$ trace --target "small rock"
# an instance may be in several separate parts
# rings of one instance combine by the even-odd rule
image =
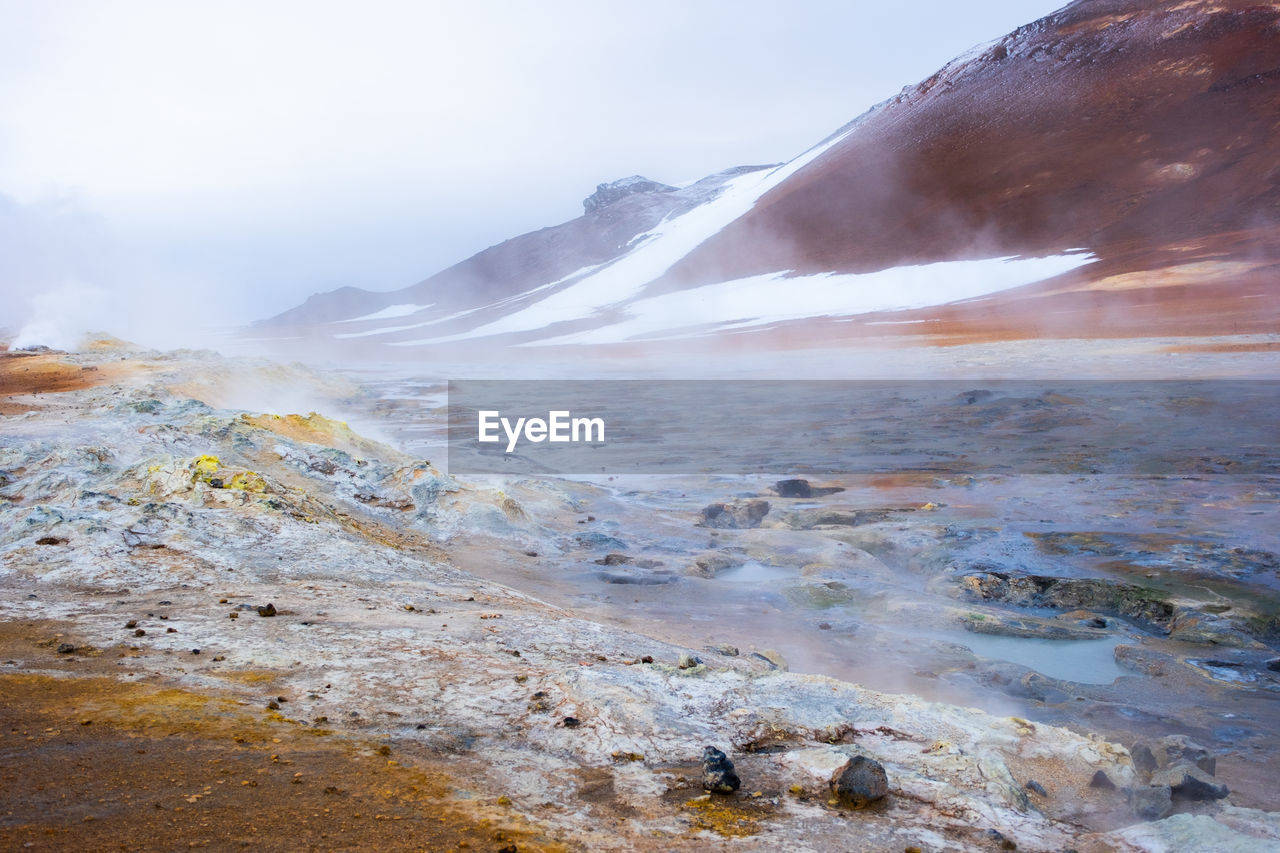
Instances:
[[[578,728],[581,724],[581,720],[571,716],[565,716],[562,721],[562,725],[566,728]]]
[[[807,498],[812,497],[813,493],[810,484],[806,479],[787,479],[778,481],[774,486],[774,490],[780,497],[789,498]]]
[[[687,653],[681,653],[678,662],[678,668],[682,670],[692,669],[702,663],[701,659]]]
[[[194,648],[190,650],[193,655],[199,655],[202,651],[198,648]]]
[[[1132,789],[1129,793],[1129,802],[1137,815],[1145,820],[1153,821],[1163,818],[1172,809],[1172,792],[1170,787],[1166,786],[1153,787],[1149,786]]]
[[[139,628],[134,631],[134,636],[141,637],[146,635],[146,630]]]
[[[274,700],[268,702],[266,707],[271,710],[279,710],[280,706],[278,702]]]
[[[721,655],[731,657],[735,657],[739,655],[739,649],[735,646],[728,644],[720,644],[712,648],[715,652]]]
[[[998,830],[994,829],[989,829],[986,834],[992,841],[996,843],[1001,850],[1016,850],[1018,844]]]
[[[879,761],[857,754],[832,782],[832,787],[840,802],[855,809],[862,808],[885,797],[888,792],[887,774]]]
[[[753,499],[742,502],[724,503],[712,503],[702,510],[702,525],[709,528],[735,529],[758,528],[770,509],[769,503],[765,500]]]
[[[1226,785],[1213,782],[1208,774],[1200,768],[1187,764],[1183,764],[1158,771],[1151,776],[1152,786],[1169,786],[1173,796],[1182,799],[1197,801],[1205,801],[1225,798],[1230,793]]]
[[[169,627],[166,629],[166,633],[177,633],[176,629],[172,627]]]
[[[640,658],[641,663],[647,664],[651,664],[654,662],[654,658],[650,655],[645,655]]]
[[[1280,658],[1270,660],[1266,662],[1266,667],[1269,671],[1280,672]]]
[[[138,625],[138,620],[130,620],[125,625],[126,629],[135,629]]]
[[[1047,797],[1048,793],[1041,784],[1034,780],[1028,780],[1025,785],[1026,789],[1031,791],[1043,797]]]
[[[273,617],[277,615],[277,611],[273,603],[269,603],[264,606],[259,606],[256,608],[257,612],[260,617]]]
[[[1210,775],[1214,775],[1216,771],[1216,758],[1204,747],[1181,735],[1172,735],[1149,741],[1139,741],[1129,749],[1135,768],[1146,774],[1150,774],[1158,770],[1186,763],[1192,764]]]
[[[57,646],[57,654],[72,654],[77,650],[75,645],[70,643],[63,643]]]
[[[788,671],[788,665],[785,659],[777,650],[768,649],[752,653],[752,657],[762,660],[770,665],[774,669],[784,671]]]
[[[1107,790],[1113,790],[1117,787],[1103,770],[1097,770],[1090,781],[1089,787]]]
[[[702,766],[702,785],[705,790],[715,793],[730,794],[739,789],[741,783],[732,763],[722,751],[712,746],[705,746],[703,751]]]

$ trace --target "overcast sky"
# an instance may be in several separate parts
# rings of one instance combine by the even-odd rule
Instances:
[[[382,291],[406,286],[507,237],[573,218],[597,183],[636,173],[669,183],[688,181],[733,165],[788,160],[878,101],[927,76],[955,55],[1056,9],[1060,2],[919,0],[912,3],[733,0],[649,0],[642,4],[602,0],[283,2],[0,0],[0,327],[23,323],[33,296],[72,310],[168,309],[191,295],[201,299],[205,319],[244,323],[288,308],[312,293],[348,284]]]

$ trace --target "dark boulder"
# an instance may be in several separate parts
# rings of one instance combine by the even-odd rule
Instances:
[[[704,789],[713,793],[730,794],[739,789],[741,784],[740,780],[734,769],[734,765],[722,751],[712,746],[706,746],[703,751],[702,768],[702,784]]]
[[[856,809],[865,807],[885,797],[888,792],[887,774],[879,761],[859,755],[853,757],[840,773],[832,781],[833,790],[840,802],[845,805]]]

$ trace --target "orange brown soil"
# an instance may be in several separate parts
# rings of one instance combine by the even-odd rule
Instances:
[[[0,357],[0,396],[8,396],[38,393],[55,393],[89,388],[105,380],[98,367],[83,368],[63,361],[56,354],[1,352]]]
[[[10,663],[0,671],[0,848],[57,850],[298,849],[403,850],[563,850],[496,806],[464,802],[451,793],[456,780],[439,761],[414,760],[411,767],[379,752],[379,744],[352,739],[214,694],[117,679],[143,660],[124,647],[58,655],[56,645],[74,637],[60,637],[56,622],[0,623],[0,657]],[[12,672],[13,658],[40,661],[40,674]]]

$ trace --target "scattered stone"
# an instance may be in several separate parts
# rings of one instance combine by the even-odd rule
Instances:
[[[986,834],[989,839],[996,843],[1001,850],[1017,850],[1017,844],[998,830],[994,829],[989,829]]]
[[[138,620],[129,620],[124,627],[127,629],[135,629],[138,625]]]
[[[728,644],[718,644],[711,649],[722,656],[735,657],[739,655],[739,649],[735,646]]]
[[[1175,613],[1174,604],[1160,597],[1147,587],[1099,578],[1066,578],[1053,576],[1029,575],[991,570],[967,573],[959,578],[963,590],[973,599],[997,601],[1022,607],[1043,607],[1070,610],[1081,609],[1109,612],[1134,618],[1166,630],[1170,629]]]
[[[45,536],[36,540],[36,545],[46,546],[67,544],[69,540],[61,537]]]
[[[1048,793],[1041,784],[1034,780],[1028,780],[1025,785],[1026,789],[1031,791],[1043,797],[1047,797]]]
[[[774,490],[780,497],[789,498],[807,498],[812,497],[812,491],[809,481],[802,479],[785,479],[777,482],[774,486]]]
[[[1216,773],[1216,758],[1204,747],[1181,735],[1173,735],[1150,741],[1138,741],[1129,749],[1135,768],[1145,774],[1150,774],[1157,770],[1184,764],[1192,764],[1211,776]]]
[[[1169,786],[1147,786],[1129,790],[1128,800],[1137,815],[1145,820],[1159,820],[1169,813],[1172,807],[1172,792]]]
[[[703,663],[700,659],[693,655],[686,653],[681,653],[678,662],[678,668],[682,670],[691,669]]]
[[[198,648],[194,648],[190,650],[193,655],[199,655],[202,651]]]
[[[75,645],[70,643],[60,643],[56,650],[58,654],[73,654],[77,649]]]
[[[770,509],[769,502],[759,499],[753,499],[742,502],[722,503],[710,504],[702,510],[702,525],[706,527],[725,529],[738,529],[757,528]]]
[[[166,633],[177,633],[176,629],[172,627],[169,627],[166,629]]]
[[[645,655],[641,657],[640,662],[646,664],[651,664],[654,662],[654,658],[650,655]]]
[[[562,721],[562,725],[566,728],[576,728],[581,725],[581,721],[573,716],[565,716]]]
[[[1209,774],[1197,767],[1187,764],[1161,769],[1152,775],[1150,783],[1154,786],[1169,786],[1173,796],[1181,799],[1197,801],[1205,801],[1225,798],[1230,793],[1226,785],[1212,782]]]
[[[845,491],[844,487],[834,486],[815,486],[805,479],[796,478],[781,480],[774,484],[774,491],[782,498],[808,498],[824,496]]]
[[[862,755],[855,755],[832,782],[832,789],[842,804],[857,809],[863,808],[885,797],[889,791],[886,772],[880,762]]]
[[[615,552],[610,552],[602,558],[595,561],[596,564],[605,566],[624,565],[632,562],[633,558],[626,554]]]
[[[264,606],[259,606],[256,608],[257,612],[260,617],[273,617],[277,615],[277,611],[273,603],[269,603]]]
[[[1117,787],[1103,770],[1097,770],[1090,781],[1089,787],[1106,790],[1113,790]]]
[[[702,785],[705,790],[715,793],[728,794],[735,792],[740,788],[741,783],[732,763],[725,753],[713,746],[705,746],[703,751],[702,766]]]
[[[280,706],[278,702],[274,700],[268,702],[266,707],[271,710],[279,710]]]
[[[788,665],[785,659],[777,650],[765,649],[757,652],[753,652],[751,656],[767,663],[772,669],[784,671],[788,671]]]
[[[713,578],[720,572],[740,566],[745,562],[745,555],[736,551],[721,550],[698,556],[693,561],[685,570],[685,574],[692,577]]]
[[[146,630],[139,628],[134,631],[134,636],[141,637],[146,635]]]
[[[229,615],[230,620],[231,619],[238,619],[238,613],[234,611],[232,611]]]

